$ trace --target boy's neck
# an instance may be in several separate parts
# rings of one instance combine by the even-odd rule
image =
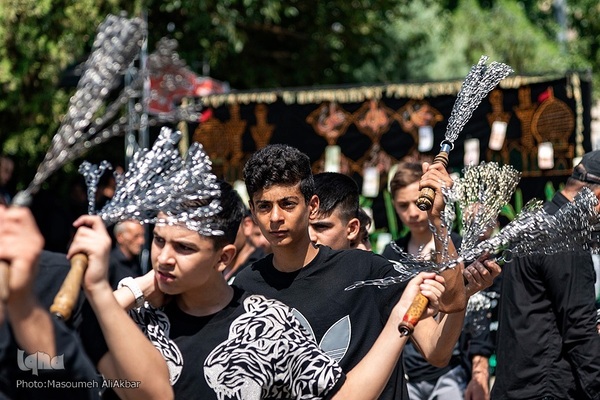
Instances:
[[[176,301],[179,308],[187,314],[195,316],[206,316],[215,314],[225,308],[232,300],[234,293],[233,288],[227,284],[223,277],[212,284],[207,282],[203,287],[194,290],[190,290],[177,296]]]
[[[427,232],[416,234],[411,231],[411,236],[409,240],[408,247],[408,253],[415,255],[419,255],[420,250],[424,250],[430,245],[429,247],[435,248],[434,243],[433,236],[431,232]]]
[[[285,272],[293,272],[302,268],[311,262],[316,256],[319,250],[310,240],[308,236],[304,242],[293,245],[281,246],[272,246],[273,256],[273,265],[278,271]]]
[[[234,272],[238,270],[241,265],[246,262],[250,255],[256,251],[256,247],[251,246],[246,242],[243,247],[238,251],[234,260],[230,264],[223,272],[226,279],[228,279]]]

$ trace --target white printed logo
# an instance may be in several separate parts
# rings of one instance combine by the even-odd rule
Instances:
[[[64,370],[64,355],[58,355],[54,357],[51,357],[47,354],[43,352],[37,352],[25,357],[25,352],[19,349],[17,352],[17,361],[19,369],[23,371],[32,371],[32,375],[38,376],[38,370]]]

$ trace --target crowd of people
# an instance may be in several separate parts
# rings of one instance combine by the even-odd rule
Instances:
[[[73,222],[74,236],[65,254],[44,250],[44,239],[30,209],[0,206],[0,259],[8,263],[9,296],[0,316],[0,399],[154,399],[403,399],[407,400],[600,399],[600,345],[595,287],[597,279],[590,251],[582,250],[518,258],[501,267],[490,254],[439,272],[421,272],[399,284],[381,288],[369,286],[348,290],[353,283],[397,276],[398,248],[420,259],[440,262],[443,257],[457,258],[462,238],[443,224],[444,190],[454,184],[444,165],[412,161],[400,162],[389,187],[398,218],[409,232],[379,254],[371,251],[368,229],[371,219],[359,205],[359,188],[353,179],[340,173],[312,173],[309,156],[290,146],[274,143],[255,152],[245,164],[243,176],[249,201],[247,205],[229,183],[218,180],[220,212],[196,218],[194,222],[211,228],[200,232],[185,224],[158,223],[151,229],[129,219],[108,228],[98,216],[82,215]],[[586,186],[600,199],[600,150],[586,154],[563,188],[545,208],[552,215]],[[83,274],[82,289],[69,320],[56,319],[48,310],[77,253],[87,255],[88,264]],[[495,342],[491,340],[488,317],[476,334],[464,328],[469,299],[493,286],[500,287],[499,324]],[[432,209],[422,212],[415,203],[423,186],[435,191]],[[397,329],[414,312],[414,299],[425,299],[408,336]],[[149,268],[139,262],[146,239],[150,240]],[[494,379],[489,378],[489,357],[498,355]]]

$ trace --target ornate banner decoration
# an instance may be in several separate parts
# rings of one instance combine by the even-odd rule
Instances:
[[[202,99],[203,105],[212,109],[211,118],[196,126],[191,126],[194,140],[203,144],[214,163],[215,172],[229,180],[238,179],[248,155],[269,143],[287,143],[300,149],[311,157],[315,172],[323,170],[326,146],[338,145],[341,149],[341,172],[360,176],[366,167],[375,166],[385,175],[391,165],[407,156],[419,156],[419,129],[431,127],[434,137],[433,155],[442,140],[460,82],[328,88],[243,92],[209,96]],[[480,160],[513,165],[525,177],[562,176],[570,174],[573,159],[590,150],[591,98],[590,77],[573,73],[562,76],[512,76],[505,79],[483,100],[457,140],[456,149],[450,154],[449,168],[459,172],[463,167],[464,140],[476,138],[480,141]],[[537,164],[539,144],[551,142],[554,149],[554,168],[549,170],[540,169]],[[498,150],[487,147],[495,121],[507,130]]]

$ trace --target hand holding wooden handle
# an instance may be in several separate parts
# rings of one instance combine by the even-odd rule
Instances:
[[[429,187],[425,187],[421,189],[420,195],[416,202],[417,207],[422,211],[426,211],[432,208],[435,197],[435,190]],[[451,143],[446,142],[442,142],[440,152],[433,160],[432,164],[440,163],[447,167],[449,159],[449,153],[453,146]]]
[[[84,275],[88,265],[88,258],[86,254],[80,253],[73,256],[70,261],[71,263],[71,268],[65,279],[50,308],[50,312],[59,318],[66,321],[70,318],[74,307],[77,301],[80,291]]]
[[[9,294],[9,280],[10,276],[9,263],[3,260],[0,260],[0,325],[5,317],[6,304],[8,300]],[[15,196],[11,204],[11,208],[13,206],[28,207],[31,203],[31,194],[27,191],[19,191]]]
[[[408,336],[412,334],[416,325],[427,308],[429,303],[429,299],[422,294],[419,292],[408,309],[398,327],[401,336]]]

